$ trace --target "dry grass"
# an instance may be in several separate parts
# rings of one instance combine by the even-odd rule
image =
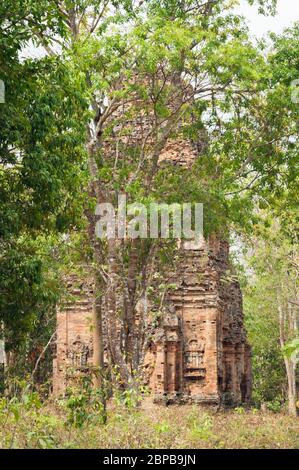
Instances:
[[[166,449],[187,448],[299,448],[299,420],[286,415],[239,408],[234,410],[217,412],[211,409],[202,408],[197,406],[173,406],[167,407],[152,405],[147,399],[139,410],[133,409],[127,410],[120,406],[109,406],[107,425],[100,424],[100,417],[94,414],[91,421],[80,428],[66,425],[66,412],[55,404],[48,404],[36,409],[32,406],[26,410],[26,406],[7,409],[3,407],[0,414],[0,447],[5,448],[162,448]]]

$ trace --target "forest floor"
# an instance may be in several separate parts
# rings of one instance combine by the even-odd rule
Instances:
[[[82,412],[85,421],[80,428],[70,423],[70,416],[56,404],[51,403],[36,407],[31,403],[11,403],[5,407],[3,403],[0,409],[0,448],[7,448],[153,448],[173,449],[178,448],[234,448],[299,448],[299,419],[282,413],[264,412],[253,409],[247,410],[240,408],[224,411],[218,411],[197,406],[165,406],[151,405],[147,401],[138,409],[126,409],[122,406],[109,406],[107,424],[101,424],[99,415],[95,410],[89,415],[81,410],[77,416]]]

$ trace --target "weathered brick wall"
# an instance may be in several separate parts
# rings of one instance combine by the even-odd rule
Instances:
[[[54,395],[64,394],[67,386],[71,384],[71,379],[80,373],[84,373],[93,362],[93,338],[91,325],[93,305],[93,289],[91,280],[86,277],[84,281],[76,276],[70,276],[68,286],[73,298],[63,309],[57,311],[57,331],[56,348],[53,364],[53,391]]]
[[[176,283],[176,289],[170,293],[167,299],[167,310],[155,334],[154,339],[145,358],[145,376],[156,401],[193,401],[199,403],[238,403],[250,399],[251,389],[251,355],[243,324],[242,297],[239,285],[230,270],[228,259],[228,244],[212,238],[199,248],[190,250],[181,250],[177,269],[169,283]],[[68,284],[76,300],[57,313],[57,353],[54,362],[53,390],[55,394],[63,393],[73,377],[87,371],[92,364],[92,339],[91,322],[93,303],[93,290],[91,281],[79,282],[74,277]]]
[[[175,343],[168,333],[168,318],[162,325],[156,339],[155,346],[152,351],[152,360],[155,364],[150,383],[155,395],[156,400],[173,400],[218,403],[222,401],[236,403],[250,399],[251,385],[250,349],[246,341],[246,335],[243,324],[242,297],[238,283],[232,276],[228,261],[228,247],[226,243],[215,239],[203,244],[200,249],[182,252],[178,270],[172,280],[177,280],[177,289],[169,296],[168,301],[177,324],[176,333],[177,339]],[[181,365],[176,367],[176,358],[181,358]],[[176,380],[171,377],[175,369],[178,375]],[[177,383],[175,389],[168,384]],[[175,355],[170,351],[175,351]]]

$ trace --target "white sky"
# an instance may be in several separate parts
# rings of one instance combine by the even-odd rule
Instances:
[[[240,7],[237,8],[238,13],[242,14],[246,19],[252,34],[260,38],[269,32],[281,33],[285,28],[291,26],[295,21],[299,21],[299,0],[278,0],[277,15],[274,17],[268,17],[258,14],[258,8],[255,6],[250,6],[246,0],[240,0]]]

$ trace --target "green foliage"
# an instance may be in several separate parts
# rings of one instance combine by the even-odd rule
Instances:
[[[163,448],[169,449],[224,448],[298,448],[298,425],[297,418],[278,413],[246,410],[240,414],[233,411],[220,411],[216,413],[211,410],[188,406],[176,407],[162,407],[147,403],[145,407],[137,412],[110,404],[107,423],[99,428],[99,420],[87,420],[83,427],[70,423],[66,425],[70,412],[64,405],[57,408],[55,404],[46,401],[41,407],[38,398],[31,397],[31,393],[27,390],[23,398],[14,399],[0,398],[0,448],[102,448],[106,449],[117,448],[131,449],[142,448],[148,449]]]
[[[156,425],[156,430],[158,434],[169,433],[170,429],[170,424],[166,422],[161,422]]]
[[[267,220],[268,224],[262,223],[256,227],[257,235],[250,244],[251,256],[247,257],[248,267],[252,272],[245,287],[245,318],[250,342],[253,348],[253,372],[254,382],[253,399],[259,404],[265,402],[270,409],[276,410],[286,399],[287,380],[283,356],[291,357],[298,349],[298,341],[296,337],[296,325],[294,329],[294,321],[287,316],[282,329],[280,314],[280,307],[287,312],[292,311],[296,312],[297,306],[289,303],[296,298],[298,290],[298,275],[296,261],[298,254],[298,243],[293,234],[290,239],[286,235],[288,231],[286,226],[281,226],[279,219],[273,220],[264,216],[263,221]],[[286,344],[282,349],[281,345],[282,341]],[[292,224],[292,218],[288,222]]]
[[[299,338],[295,338],[285,345],[283,349],[283,354],[290,358],[291,357],[295,354],[295,355],[298,354],[299,348]]]
[[[103,404],[103,393],[106,393],[104,388],[97,390],[93,387],[90,377],[83,377],[78,385],[73,387],[69,387],[67,391],[67,395],[66,399],[60,401],[61,406],[67,410],[66,426],[73,426],[77,428],[81,428],[91,423],[103,424],[106,420],[106,411]]]
[[[253,374],[254,382],[253,397],[253,401],[259,405],[264,402],[270,402],[276,399],[283,400],[284,390],[286,385],[286,381],[283,360],[279,344],[279,328],[273,305],[266,295],[269,291],[269,287],[263,285],[261,280],[255,284],[255,288],[246,287],[244,292],[245,296],[244,300],[245,318],[249,341],[252,346]]]
[[[115,402],[119,405],[121,405],[128,409],[135,409],[140,404],[142,400],[149,392],[148,388],[141,384],[139,385],[135,384],[135,386],[122,391],[118,389],[114,392]]]
[[[215,436],[212,431],[213,423],[213,419],[209,414],[205,413],[198,413],[198,409],[194,408],[189,416],[188,415],[187,421],[190,426],[190,433],[189,435],[192,442],[200,440],[204,441],[208,441],[214,438]]]
[[[85,154],[83,145],[85,140],[84,117],[87,107],[82,90],[82,82],[76,77],[72,77],[60,58],[52,57],[21,61],[18,54],[29,40],[46,33],[61,35],[65,34],[65,22],[55,6],[48,2],[35,2],[29,1],[8,2],[0,7],[0,61],[0,78],[5,82],[5,103],[1,104],[0,125],[0,273],[0,320],[4,321],[7,350],[20,348],[26,339],[27,333],[35,330],[38,316],[42,325],[45,312],[52,312],[60,294],[58,275],[54,276],[52,268],[55,263],[53,255],[54,243],[57,247],[59,237],[54,241],[56,234],[72,227],[81,225],[83,193],[82,188],[85,183],[86,170],[84,162]]]
[[[123,407],[129,410],[136,410],[142,401],[149,393],[148,387],[144,385],[142,378],[139,376],[137,372],[133,373],[131,381],[125,388],[121,387],[121,377],[119,372],[119,368],[116,364],[113,369],[114,384],[112,387],[112,392],[115,402],[118,407]]]
[[[269,402],[266,402],[265,404],[268,410],[273,411],[271,412],[277,413],[281,411],[282,407],[282,401],[278,399],[275,399]]]
[[[245,409],[242,407],[238,407],[234,409],[234,412],[238,415],[243,415],[245,413]]]
[[[24,447],[49,448],[54,448],[56,445],[54,434],[59,419],[53,415],[52,416],[41,413],[42,404],[37,393],[32,391],[31,384],[23,380],[18,380],[14,379],[9,385],[15,390],[15,395],[10,398],[0,398],[0,420],[2,420],[7,424],[9,422],[12,430],[6,434],[4,445],[10,448],[15,448],[16,429],[23,433]],[[28,426],[28,421],[31,421],[31,426]]]

